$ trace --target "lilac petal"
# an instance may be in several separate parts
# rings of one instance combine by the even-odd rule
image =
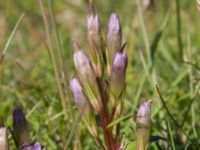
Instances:
[[[41,150],[41,146],[39,142],[36,142],[33,147],[32,150]]]
[[[32,150],[32,147],[30,146],[26,146],[19,149],[20,150]]]

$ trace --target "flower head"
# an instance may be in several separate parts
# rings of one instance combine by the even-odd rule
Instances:
[[[90,77],[95,77],[95,73],[93,68],[89,59],[85,54],[83,51],[84,50],[79,50],[81,51],[76,51],[74,54],[74,62],[76,69],[82,78],[85,78],[83,79]]]
[[[95,72],[93,68],[89,59],[81,49],[80,51],[76,51],[74,54],[74,63],[77,71],[79,75],[79,77],[84,89],[86,92],[86,94],[90,101],[92,105],[95,110],[100,111],[101,107],[100,95],[99,91],[99,87],[97,81],[97,77]]]
[[[111,70],[110,83],[110,87],[111,91],[115,97],[116,98],[118,98],[122,92],[122,90],[123,90],[125,86],[125,82],[126,82],[125,80],[127,64],[128,59],[127,58],[126,54],[122,52],[117,52],[115,55],[113,62],[112,68]]]
[[[17,141],[20,146],[22,145],[26,145],[30,144],[29,133],[29,129],[28,124],[26,120],[25,116],[21,110],[17,108],[15,110],[14,108],[13,115],[13,123],[14,131],[14,135]]]
[[[97,63],[98,55],[98,53],[104,52],[103,51],[102,39],[101,32],[101,23],[99,17],[95,11],[95,9],[92,3],[90,3],[89,8],[89,15],[87,17],[87,35],[89,47],[89,53],[91,57],[95,64]]]
[[[151,105],[151,101],[146,101],[148,102],[142,102],[140,106],[137,114],[136,123],[136,136],[137,148],[135,149],[140,150],[145,150],[148,144],[149,139],[150,135],[150,127]]]
[[[148,126],[150,125],[151,109],[151,102],[149,101],[145,102],[142,102],[140,106],[138,111],[137,116],[136,122],[140,124],[142,124]]]
[[[120,50],[121,46],[122,36],[121,25],[119,17],[116,13],[112,13],[110,16],[107,28],[106,43],[108,50],[108,56],[109,60],[108,58],[110,64],[111,64],[114,56],[117,50]]]
[[[84,93],[81,85],[77,78],[74,77],[70,79],[70,87],[72,94],[75,104],[78,109],[80,113],[84,113],[82,112],[89,107],[88,99],[87,99],[85,94]]]

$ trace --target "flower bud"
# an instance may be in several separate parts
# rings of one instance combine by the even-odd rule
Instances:
[[[72,94],[75,104],[78,109],[80,113],[84,113],[82,112],[89,107],[89,104],[87,99],[78,80],[78,79],[74,77],[70,79],[70,87]]]
[[[98,111],[100,111],[101,107],[101,105],[99,89],[97,82],[97,78],[93,68],[90,61],[87,56],[86,56],[82,50],[78,51],[77,50],[74,54],[74,61],[77,72],[78,71],[80,79],[86,92],[86,94],[95,110]]]
[[[139,108],[137,115],[137,119],[136,122],[142,124],[149,126],[150,126],[150,122],[151,108],[151,101],[146,101],[148,102],[142,102],[142,103]]]
[[[103,58],[105,51],[104,53],[103,42],[101,32],[101,23],[99,18],[95,11],[93,4],[91,3],[89,6],[89,11],[90,9],[89,15],[87,17],[87,34],[89,49],[89,54],[92,61],[92,64],[97,76],[100,77],[102,76],[103,72]]]
[[[115,54],[117,50],[120,50],[121,46],[122,37],[121,26],[119,17],[116,13],[112,13],[110,16],[107,28],[106,43],[108,50],[108,54],[107,52],[108,56],[109,64],[112,64],[112,61]]]
[[[95,76],[101,77],[103,72],[103,67],[101,63],[102,61],[99,55],[98,54],[96,65],[94,62],[90,62],[89,60],[89,62],[93,69],[95,74],[97,75]],[[81,50],[78,44],[74,41],[72,43],[74,51],[76,52],[81,51],[84,53],[83,50]],[[81,57],[83,57],[82,55]],[[87,57],[86,59],[88,59]]]
[[[92,61],[93,59],[96,63],[97,57],[97,53],[104,50],[102,48],[102,44],[101,27],[101,23],[99,18],[95,11],[93,4],[90,4],[89,7],[89,11],[90,11],[88,16],[87,17],[87,28],[88,42],[90,50],[90,53],[92,57]]]
[[[117,52],[115,55],[113,62],[112,68],[111,70],[110,83],[110,87],[111,91],[115,98],[118,98],[121,94],[125,86],[125,81],[126,83],[125,79],[126,75],[127,62],[128,60],[126,54],[125,54],[122,52]]]
[[[8,146],[9,148],[8,143],[8,139],[6,129],[5,127],[0,127],[0,149],[3,150],[8,150],[9,149]]]
[[[95,125],[95,119],[94,114],[90,105],[87,98],[82,89],[81,85],[78,80],[78,79],[74,77],[70,79],[70,87],[75,104],[81,114],[83,114],[83,119],[86,124],[88,129],[92,136],[97,137],[98,135],[98,131]]]
[[[89,59],[82,50],[78,50],[80,51],[76,51],[74,54],[74,61],[75,67],[79,74],[80,74],[81,78],[85,79],[88,78],[95,78],[95,76],[96,76],[93,68]]]
[[[140,150],[146,150],[148,143],[150,135],[150,130],[151,114],[151,101],[146,101],[148,102],[142,102],[139,108],[136,119],[136,132],[137,148],[135,149]]]
[[[14,108],[13,115],[13,123],[14,131],[14,135],[17,141],[20,146],[27,145],[29,145],[31,143],[29,137],[29,129],[28,124],[23,113],[20,109],[16,108],[15,110]]]

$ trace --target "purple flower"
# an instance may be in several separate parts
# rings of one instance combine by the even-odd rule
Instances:
[[[90,61],[89,59],[82,50],[78,50],[80,51],[76,51],[74,54],[74,62],[76,70],[77,70],[81,77],[85,79],[89,77],[93,77],[93,78],[95,77],[95,73],[92,66]]]
[[[85,108],[89,107],[89,104],[87,99],[82,89],[82,87],[77,78],[73,77],[72,79],[71,77],[69,84],[70,82],[70,87],[72,94],[75,104],[81,114],[85,109]]]
[[[97,77],[95,73],[93,68],[89,59],[82,50],[81,50],[74,52],[74,61],[75,67],[79,75],[80,80],[84,88],[85,91],[86,89],[86,94],[95,110],[100,111],[101,107],[101,105],[99,89],[97,82]]]
[[[136,122],[140,124],[147,125],[145,126],[150,126],[151,109],[151,102],[149,101],[145,102],[142,102],[137,113],[137,115]]]
[[[115,55],[113,62],[112,68],[111,70],[110,83],[110,87],[111,91],[115,98],[118,98],[122,92],[122,90],[123,90],[125,86],[125,82],[126,82],[125,80],[127,64],[128,59],[127,58],[126,54],[122,52],[117,52]]]
[[[91,14],[87,16],[87,26],[88,34],[92,34],[90,35],[95,34],[101,34],[101,23],[97,14],[95,13],[96,14]]]
[[[151,114],[151,101],[146,101],[148,102],[142,102],[139,108],[136,119],[136,144],[137,150],[143,150],[147,148],[150,135],[150,124],[151,120],[150,122]]]
[[[29,133],[29,129],[28,124],[25,118],[25,116],[21,110],[17,108],[15,110],[14,108],[13,115],[13,123],[14,131],[14,135],[16,139],[20,146],[21,145],[25,145],[30,144]]]
[[[97,76],[100,77],[102,76],[103,72],[103,66],[102,57],[105,53],[105,50],[103,46],[103,42],[101,32],[101,23],[99,18],[96,12],[95,11],[94,7],[92,3],[90,3],[89,8],[89,14],[87,17],[87,37],[89,48],[88,52],[91,60],[92,60],[92,65]]]
[[[110,16],[107,28],[106,43],[108,49],[108,53],[109,63],[112,64],[112,61],[115,54],[118,49],[119,51],[121,47],[122,35],[121,26],[119,17],[116,13],[112,13]]]
[[[37,142],[32,146],[28,145],[30,146],[25,146],[19,149],[22,150],[47,150],[44,148],[42,148],[39,142]]]
[[[103,52],[102,38],[101,33],[101,23],[99,18],[95,11],[94,7],[91,3],[89,7],[90,10],[89,15],[87,17],[87,35],[89,47],[89,53],[92,60],[95,64],[97,64],[98,58],[98,54],[99,52]]]

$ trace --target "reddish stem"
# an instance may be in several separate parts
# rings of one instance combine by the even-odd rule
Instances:
[[[110,114],[109,114],[107,105],[108,103],[108,97],[104,89],[104,84],[102,80],[99,80],[99,84],[101,96],[102,107],[102,111],[100,113],[100,117],[102,124],[103,131],[105,139],[105,140],[108,150],[115,150],[115,146],[114,142],[115,142],[112,134],[112,130],[111,132],[107,127],[110,122]]]
[[[120,124],[121,123],[117,124],[116,129],[116,140],[115,138],[116,142],[116,148],[117,150],[120,146]]]

